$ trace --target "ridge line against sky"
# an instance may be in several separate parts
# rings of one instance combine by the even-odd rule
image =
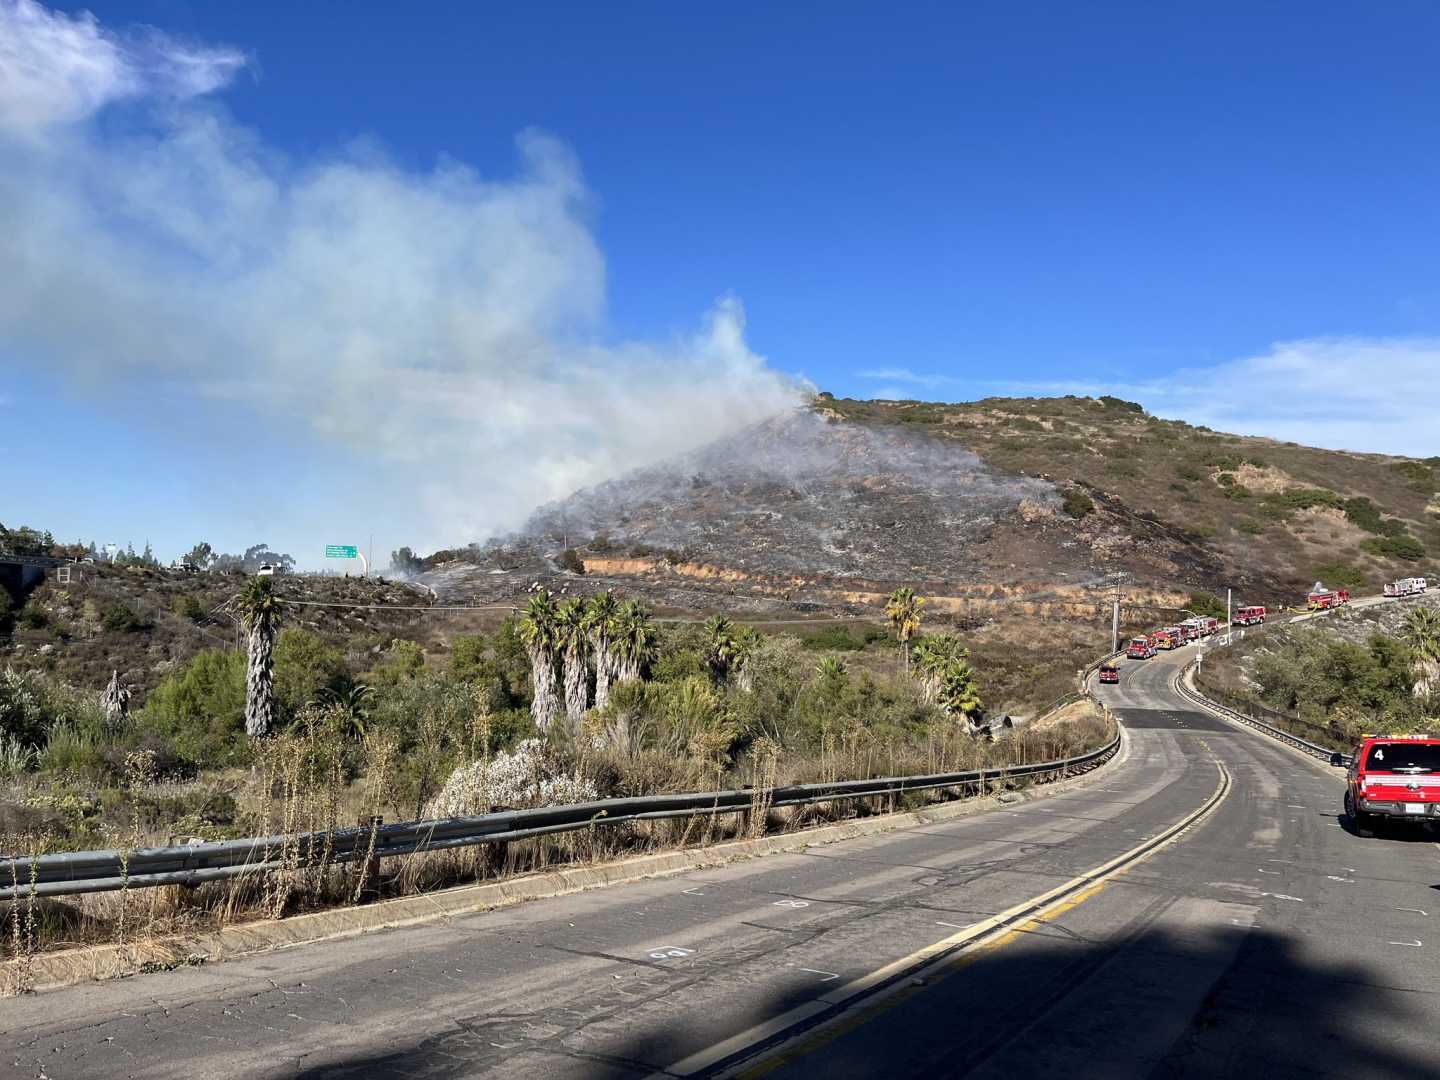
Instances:
[[[232,549],[261,538],[296,549],[379,532],[381,548],[459,543],[516,524],[533,505],[788,409],[813,386],[850,396],[973,398],[1001,392],[1115,393],[1196,424],[1326,446],[1425,455],[1440,453],[1430,385],[1440,368],[1437,272],[1430,254],[1437,207],[1435,9],[1406,4],[1329,23],[1223,4],[1196,16],[1116,2],[1077,15],[1046,4],[1039,22],[987,3],[944,12],[919,4],[807,14],[741,4],[721,19],[708,13],[554,5],[486,15],[443,5],[431,20],[397,21],[392,7],[356,2],[339,18],[289,6],[210,7],[146,0],[56,5],[0,0],[0,274],[17,285],[0,298],[5,453],[79,482],[42,485],[10,499],[5,516],[80,536],[152,538],[171,555],[202,537]]]

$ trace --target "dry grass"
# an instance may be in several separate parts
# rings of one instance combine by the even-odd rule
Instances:
[[[4,934],[0,957],[9,961],[3,993],[29,990],[26,961],[42,951],[108,943],[144,942],[332,907],[418,893],[545,870],[810,827],[822,823],[985,793],[1001,785],[1022,787],[1028,780],[1005,781],[1000,775],[1005,766],[1066,757],[1100,745],[1113,734],[1113,724],[1098,708],[1069,708],[1067,718],[1035,726],[996,744],[937,729],[922,746],[877,745],[862,727],[827,733],[819,755],[787,755],[778,744],[761,739],[739,765],[739,774],[724,775],[712,762],[661,765],[657,755],[640,753],[626,763],[638,770],[629,783],[655,782],[659,791],[677,783],[745,783],[753,792],[749,808],[736,814],[700,814],[665,820],[594,825],[584,830],[516,841],[340,864],[330,857],[335,829],[358,821],[380,824],[380,809],[392,800],[386,784],[394,761],[393,746],[381,741],[367,746],[368,776],[361,784],[346,784],[336,749],[315,725],[271,740],[261,753],[250,793],[252,818],[270,833],[295,838],[283,850],[278,866],[200,885],[134,889],[62,898],[31,898],[0,905]],[[774,788],[789,783],[963,770],[995,769],[997,780],[981,785],[908,794],[902,799],[842,800],[799,807],[773,807]],[[4,838],[4,848],[25,855],[45,854],[43,843],[31,836]],[[621,767],[596,752],[586,766],[591,770]],[[146,761],[133,762],[132,783],[146,783]],[[123,850],[133,850],[139,837],[138,820]]]

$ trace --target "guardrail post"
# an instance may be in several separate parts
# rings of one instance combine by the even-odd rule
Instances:
[[[487,877],[500,877],[504,874],[508,852],[508,841],[501,840],[484,844],[481,865],[482,872]]]
[[[365,845],[366,857],[360,861],[359,880],[356,892],[356,899],[373,899],[379,895],[380,859],[375,850],[378,833],[383,824],[383,818],[378,815],[366,815],[359,819],[358,826],[368,833],[358,839]]]

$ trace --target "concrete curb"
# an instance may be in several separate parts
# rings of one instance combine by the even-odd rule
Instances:
[[[1109,760],[1079,776],[1027,788],[1025,792],[956,800],[909,812],[886,814],[753,839],[632,857],[590,867],[570,867],[513,878],[275,920],[231,925],[215,931],[128,944],[111,944],[37,955],[27,960],[12,960],[0,966],[4,983],[15,987],[23,975],[34,992],[211,962],[450,918],[515,904],[716,866],[980,814],[1025,801],[1048,798],[1089,785],[1129,756],[1129,739],[1121,727],[1121,746]]]

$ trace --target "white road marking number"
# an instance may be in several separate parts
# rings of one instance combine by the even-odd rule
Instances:
[[[694,954],[695,950],[679,947],[662,946],[649,952],[648,956],[655,960],[662,960],[680,958]]]
[[[795,909],[805,908],[811,905],[809,901],[794,899],[786,899],[774,902],[774,906],[778,906]]]

